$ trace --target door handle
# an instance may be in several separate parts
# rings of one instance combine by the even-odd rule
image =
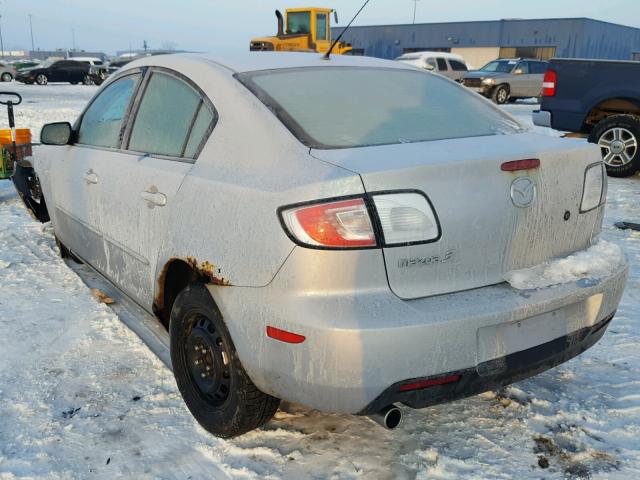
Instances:
[[[93,184],[97,184],[98,182],[98,175],[91,170],[90,170],[85,173],[84,178],[86,182],[88,185]]]
[[[167,202],[167,197],[162,193],[157,191],[157,188],[151,187],[148,191],[144,191],[140,193],[141,198],[148,203],[149,208],[153,208],[154,206],[165,207]]]

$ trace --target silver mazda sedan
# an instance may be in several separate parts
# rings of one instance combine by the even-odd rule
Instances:
[[[271,418],[282,399],[326,411],[370,415],[391,428],[401,420],[396,404],[422,408],[503,386],[551,368],[583,352],[602,337],[616,310],[626,282],[627,264],[622,254],[613,262],[598,245],[606,195],[606,179],[597,147],[585,143],[533,134],[487,101],[450,80],[394,62],[365,58],[260,52],[227,59],[195,55],[154,56],[132,62],[107,81],[73,126],[65,122],[44,126],[35,165],[63,255],[79,257],[169,328],[174,377],[188,407],[204,428],[221,437],[232,437],[259,427]],[[548,276],[577,257],[583,260],[569,275]],[[601,266],[590,272],[590,261]]]

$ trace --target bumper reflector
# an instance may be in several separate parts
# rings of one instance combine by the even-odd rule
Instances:
[[[451,375],[449,376],[427,380],[420,381],[402,385],[399,387],[399,391],[403,392],[410,391],[418,390],[435,386],[447,384],[456,382],[460,380],[460,375]]]
[[[276,327],[267,326],[266,332],[268,337],[287,343],[295,344],[299,344],[304,342],[307,337],[300,335],[282,330],[275,328]]]

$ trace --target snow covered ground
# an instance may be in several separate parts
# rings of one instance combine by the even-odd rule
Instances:
[[[420,411],[405,410],[405,421],[396,431],[385,431],[365,418],[325,414],[286,404],[266,428],[228,442],[211,437],[197,425],[182,402],[170,372],[109,308],[95,300],[89,290],[58,256],[50,226],[35,223],[21,205],[8,181],[0,181],[0,479],[152,478],[431,479],[541,479],[580,478],[623,479],[640,478],[640,234],[615,230],[612,222],[624,219],[637,221],[640,208],[640,179],[610,180],[609,201],[603,238],[620,244],[631,260],[630,282],[618,314],[603,340],[587,353],[551,371],[500,391]],[[94,92],[94,87],[55,85],[44,87],[11,85],[26,96],[17,116],[18,125],[37,129],[48,121],[72,120]],[[520,104],[504,107],[528,123],[533,105]]]

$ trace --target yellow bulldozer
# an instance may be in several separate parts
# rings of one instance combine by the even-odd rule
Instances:
[[[276,10],[278,29],[276,36],[271,37],[255,38],[250,41],[250,51],[290,51],[326,53],[332,45],[331,32],[331,14],[333,14],[335,23],[338,23],[337,14],[333,9],[309,7],[311,8],[298,8],[286,9],[284,18],[280,11]],[[353,50],[351,45],[340,42],[334,47],[332,54],[348,54]]]

